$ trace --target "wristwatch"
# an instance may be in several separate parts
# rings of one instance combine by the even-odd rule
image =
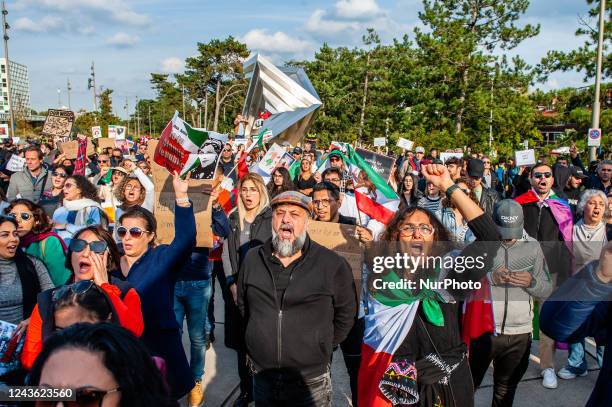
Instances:
[[[456,184],[454,184],[448,188],[445,193],[447,198],[448,199],[450,200],[453,193],[456,189],[459,189],[459,186]]]

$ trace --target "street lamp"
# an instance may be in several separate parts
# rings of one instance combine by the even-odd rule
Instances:
[[[9,37],[7,31],[10,27],[6,20],[8,12],[6,8],[5,1],[2,1],[2,19],[3,31],[4,49],[6,70],[7,84],[7,89],[9,106],[10,120],[10,133],[11,137],[14,137],[14,125],[15,121],[13,104],[12,99],[11,84],[10,69],[10,65],[8,51],[8,43]]]
[[[605,12],[606,4],[605,0],[600,0],[599,29],[599,33],[597,55],[596,75],[595,82],[595,92],[592,113],[592,121],[591,128],[598,129],[600,122],[600,90],[602,66],[603,43],[604,37]],[[596,151],[597,147],[589,147],[589,162],[596,160]],[[587,145],[588,143],[588,139],[589,135],[587,135]]]

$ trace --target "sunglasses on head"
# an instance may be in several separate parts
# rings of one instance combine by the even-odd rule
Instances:
[[[98,289],[93,280],[84,280],[72,284],[68,284],[57,288],[53,292],[52,298],[54,302],[58,301],[69,291],[76,295],[84,294],[92,288]]]
[[[68,176],[68,174],[60,172],[54,171],[52,172],[52,176],[64,178],[67,178]]]
[[[7,215],[7,216],[16,220],[17,220],[18,216],[21,220],[26,221],[27,221],[33,218],[33,215],[29,213],[24,213],[26,212],[18,213],[12,212]]]
[[[101,407],[104,399],[108,394],[119,392],[121,388],[116,388],[108,390],[103,390],[87,388],[74,389],[72,394],[76,400],[70,401],[62,401],[62,404],[67,407]],[[35,406],[38,407],[54,407],[57,405],[57,401],[36,401]]]
[[[123,226],[121,226],[117,228],[117,234],[120,238],[124,238],[129,232],[130,237],[139,238],[144,234],[149,233],[151,232],[143,230],[141,228],[137,227],[133,227],[129,229]]]
[[[543,172],[545,173],[539,172],[535,172],[534,174],[534,178],[538,179],[545,178],[547,179],[551,177],[552,175],[552,173],[550,172]]]
[[[98,254],[104,253],[108,247],[108,244],[104,241],[94,241],[88,242],[82,239],[73,239],[70,243],[69,247],[71,251],[76,252],[80,252],[84,250],[89,245],[90,250]]]

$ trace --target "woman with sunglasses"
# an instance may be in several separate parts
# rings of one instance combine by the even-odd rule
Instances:
[[[170,398],[161,373],[141,342],[128,332],[115,324],[105,323],[90,324],[82,323],[74,325],[55,334],[45,343],[45,347],[29,376],[29,385],[73,389],[76,400],[62,403],[68,407],[178,407],[178,403]],[[39,401],[34,404],[38,407],[54,407],[59,403]]]
[[[90,290],[97,290],[103,292],[111,305],[112,309],[112,314],[116,316],[117,322],[137,336],[141,335],[144,329],[140,298],[136,290],[129,284],[114,277],[110,273],[119,268],[120,256],[119,251],[110,233],[99,226],[90,226],[78,232],[69,244],[66,265],[72,272],[72,277],[69,284],[50,290],[45,291],[38,296],[37,304],[32,313],[21,360],[24,367],[30,368],[41,350],[43,342],[54,332],[56,325],[54,310],[56,302],[68,291],[80,295]]]
[[[5,211],[8,216],[14,218],[18,224],[18,232],[20,239],[19,247],[23,249],[25,253],[34,257],[40,260],[44,263],[55,286],[62,285],[67,281],[71,274],[70,270],[65,267],[66,258],[65,253],[67,248],[62,238],[52,231],[52,221],[40,206],[26,199],[18,199],[13,201]]]
[[[61,201],[63,197],[63,188],[67,178],[71,175],[68,168],[60,165],[60,166],[55,167],[51,174],[52,183],[52,187],[43,193],[39,202],[39,204],[45,211],[50,218],[56,209],[61,205]]]
[[[457,242],[468,243],[475,240],[475,236],[468,226],[468,222],[464,219],[458,208],[453,204],[451,200],[445,197],[442,201],[442,206],[441,221],[442,223],[450,233],[453,240]],[[470,190],[469,186],[470,180],[466,178],[460,178],[455,181],[455,183],[462,191],[476,202],[477,199],[474,193]]]
[[[131,174],[129,177],[125,177],[115,190],[115,197],[121,204],[116,207],[115,216],[118,219],[125,211],[134,206],[140,206],[152,212],[154,205],[154,185],[150,178],[138,167],[132,161],[126,160],[123,164]]]
[[[88,226],[102,224],[106,226],[108,222],[105,214],[100,204],[96,187],[88,181],[86,177],[81,175],[71,175],[64,184],[62,204],[53,214],[54,228],[66,243],[69,245],[73,235],[80,230]]]
[[[368,292],[365,296],[366,308],[364,346],[363,357],[369,362],[361,364],[359,376],[359,403],[365,406],[377,405],[384,406],[411,404],[426,406],[468,407],[474,405],[474,391],[466,351],[458,321],[459,304],[456,298],[468,294],[470,290],[453,289],[437,290],[422,286],[421,282],[453,281],[470,285],[481,280],[491,268],[493,256],[500,246],[498,230],[490,217],[466,194],[451,179],[447,168],[440,164],[426,164],[421,170],[426,180],[448,197],[466,219],[478,240],[461,251],[451,250],[454,246],[448,233],[434,213],[420,207],[408,207],[397,212],[382,237],[387,243],[381,250],[384,256],[395,256],[399,254],[413,258],[439,258],[443,261],[423,262],[415,269],[399,265],[381,270],[371,269],[376,272],[368,275]],[[472,259],[472,267],[460,267],[459,258]],[[397,283],[415,282],[415,288],[398,289]],[[373,355],[374,350],[392,355],[388,358]]]
[[[37,259],[26,254],[17,248],[19,244],[18,223],[12,218],[0,215],[0,320],[17,326],[13,336],[21,337],[27,329],[32,311],[35,307],[37,295],[43,290],[53,288],[53,284],[43,263]],[[8,373],[0,377],[0,383],[23,385],[23,376],[21,371],[17,370]]]
[[[172,395],[178,400],[190,391],[195,385],[182,343],[180,331],[173,308],[175,283],[185,259],[190,257],[196,241],[196,227],[193,207],[187,194],[188,180],[182,180],[175,172],[173,183],[176,201],[174,213],[174,238],[169,245],[155,245],[157,223],[151,212],[139,206],[131,207],[120,217],[116,231],[121,241],[125,253],[120,262],[120,276],[134,286],[140,295],[145,326],[141,340],[145,343],[152,355],[163,358],[167,364],[168,380]]]

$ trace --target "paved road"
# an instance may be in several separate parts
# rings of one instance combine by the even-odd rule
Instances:
[[[568,381],[560,379],[558,388],[553,390],[546,389],[541,386],[541,379],[539,375],[537,342],[534,342],[529,367],[518,388],[514,405],[518,407],[575,407],[584,406],[593,388],[599,372],[595,359],[589,355],[588,359],[590,369],[588,376]],[[206,354],[205,383],[206,394],[205,407],[215,407],[230,406],[237,395],[238,377],[236,369],[236,355],[234,351],[226,348],[223,344],[223,301],[218,288],[215,295],[215,313],[218,323],[215,333],[216,341]],[[348,379],[341,354],[338,350],[334,355],[332,367],[333,389],[333,405],[338,407],[351,406]],[[482,388],[476,392],[476,407],[491,406],[493,376],[491,367],[483,382]],[[567,356],[567,351],[556,351],[556,365],[557,369],[564,366]],[[189,348],[186,334],[183,339],[188,356]],[[587,344],[587,351],[594,355],[594,349],[591,344]]]

